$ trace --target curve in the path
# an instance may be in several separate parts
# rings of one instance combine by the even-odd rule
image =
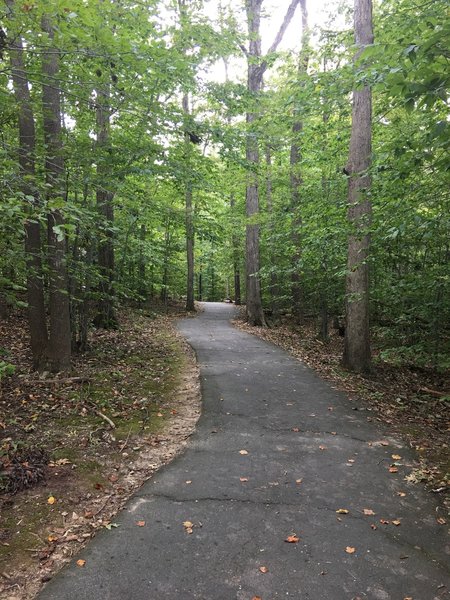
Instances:
[[[434,499],[421,488],[404,482],[415,456],[397,440],[388,439],[388,446],[382,432],[367,420],[368,410],[355,404],[281,349],[233,328],[229,322],[235,311],[231,305],[207,303],[198,318],[183,320],[179,327],[196,351],[201,369],[203,413],[186,452],[142,486],[118,517],[119,528],[99,534],[79,556],[87,561],[84,569],[69,564],[42,592],[39,600],[222,600],[282,599],[309,600],[404,600],[443,600],[450,586],[445,527],[436,523]],[[400,462],[397,473],[388,472],[392,462]],[[289,543],[284,540],[295,534],[300,541]],[[138,520],[145,520],[146,527],[136,527]],[[184,524],[192,522],[192,534]],[[349,510],[348,514],[336,513],[340,509]],[[391,454],[402,456],[395,461]]]

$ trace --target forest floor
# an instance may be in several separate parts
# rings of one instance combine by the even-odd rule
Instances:
[[[343,339],[336,330],[331,331],[328,343],[321,342],[317,336],[316,322],[307,322],[302,326],[295,325],[288,320],[279,325],[268,328],[252,327],[246,324],[243,313],[240,318],[234,322],[240,329],[258,336],[281,347],[313,369],[337,389],[345,391],[351,399],[358,399],[364,403],[369,414],[367,421],[381,422],[394,433],[401,435],[418,454],[421,463],[409,477],[412,483],[424,482],[430,491],[446,499],[450,509],[450,462],[449,435],[450,375],[412,365],[406,366],[391,365],[377,358],[375,349],[374,373],[369,378],[348,372],[342,367]]]
[[[175,330],[173,321],[183,310],[173,305],[169,315],[148,311],[123,311],[120,315],[120,329],[116,331],[94,330],[91,335],[89,352],[75,358],[71,375],[41,378],[31,371],[26,321],[23,315],[15,315],[0,324],[0,347],[7,362],[15,365],[14,375],[3,379],[0,398],[0,597],[17,600],[33,598],[44,582],[48,581],[98,530],[115,528],[114,516],[134,491],[157,470],[176,456],[182,449],[193,430],[200,413],[200,393],[194,353]]]

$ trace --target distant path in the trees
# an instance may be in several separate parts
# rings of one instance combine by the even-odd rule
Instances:
[[[445,546],[446,527],[437,523],[434,500],[422,487],[404,481],[415,457],[396,440],[388,439],[366,417],[367,413],[279,348],[233,328],[229,322],[235,308],[227,304],[206,303],[204,312],[194,319],[183,320],[179,327],[197,352],[202,374],[203,414],[186,452],[145,484],[116,519],[120,527],[100,533],[78,557],[86,560],[85,567],[77,567],[75,559],[43,591],[40,600],[240,600],[290,598],[297,600],[404,600],[432,600],[444,598],[450,584]]]

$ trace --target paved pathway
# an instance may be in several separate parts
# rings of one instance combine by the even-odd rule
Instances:
[[[116,520],[121,527],[100,533],[79,556],[87,560],[84,569],[72,563],[50,582],[40,596],[40,600],[225,600],[277,599],[314,600],[435,600],[445,598],[450,584],[445,526],[437,525],[434,498],[419,486],[404,482],[414,459],[411,452],[367,421],[367,413],[279,348],[235,329],[227,322],[234,312],[230,305],[210,303],[199,317],[182,321],[179,327],[197,352],[202,377],[203,413],[187,451],[143,486]],[[398,473],[389,473],[393,453],[401,456]],[[188,520],[194,525],[190,534],[182,524]],[[296,534],[298,543],[286,543],[287,537]],[[137,520],[146,520],[146,527],[136,527]],[[371,509],[376,515],[364,515],[364,509]],[[337,514],[337,509],[347,509],[349,514]],[[389,438],[388,447],[378,443]]]

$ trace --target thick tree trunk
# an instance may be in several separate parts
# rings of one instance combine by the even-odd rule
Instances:
[[[10,48],[10,58],[14,91],[18,107],[19,151],[19,164],[21,172],[21,188],[26,200],[26,212],[30,215],[25,224],[25,252],[27,264],[27,286],[28,318],[30,333],[33,367],[38,370],[43,370],[47,369],[48,353],[48,337],[45,306],[41,248],[41,224],[34,216],[35,208],[39,203],[39,197],[35,182],[35,148],[36,140],[34,119],[27,76],[24,65],[24,52],[21,37],[16,37],[12,42]],[[12,13],[14,5],[13,0],[8,0],[7,4]]]
[[[246,0],[246,10],[249,39],[249,48],[246,52],[248,67],[247,87],[252,107],[246,114],[247,128],[246,156],[248,167],[248,172],[246,194],[246,212],[248,221],[246,229],[246,268],[247,294],[246,305],[248,322],[252,325],[265,325],[264,312],[263,312],[259,274],[260,266],[260,228],[258,223],[259,207],[258,177],[259,157],[258,135],[255,126],[258,119],[256,108],[263,83],[263,76],[267,66],[267,61],[261,57],[261,42],[260,31],[261,11],[263,0]],[[294,14],[300,0],[291,0],[281,25],[269,50],[268,54],[275,52]]]
[[[189,134],[186,130],[185,135],[185,167],[186,171],[185,204],[186,249],[187,270],[186,293],[186,311],[195,311],[194,294],[194,245],[195,241],[194,220],[192,183],[190,174],[189,159],[191,152],[191,143]],[[189,103],[188,94],[184,93],[182,101],[182,106],[187,119],[189,115]]]
[[[248,88],[251,98],[252,107],[246,116],[247,127],[246,156],[248,167],[246,194],[246,213],[248,221],[246,227],[246,308],[248,321],[252,326],[265,325],[262,303],[259,273],[260,267],[260,250],[259,246],[260,234],[260,226],[257,222],[259,211],[258,175],[259,161],[258,137],[254,127],[259,116],[255,113],[258,97],[261,93],[264,69],[261,63],[261,49],[260,26],[262,0],[246,0],[246,6],[249,38],[248,65]]]
[[[45,306],[41,248],[41,226],[34,214],[36,208],[39,203],[39,197],[35,182],[35,125],[27,76],[24,65],[23,50],[23,45],[20,37],[16,37],[12,42],[10,48],[10,59],[14,91],[18,109],[19,149],[19,164],[21,172],[21,189],[26,201],[25,207],[29,217],[25,222],[25,252],[27,264],[27,291],[28,315],[33,363],[34,368],[41,371],[47,369],[48,353],[48,337]],[[8,0],[8,7],[12,12],[14,4],[13,0]]]
[[[351,229],[348,241],[348,253],[346,287],[346,324],[343,363],[348,369],[363,373],[369,372],[371,368],[371,358],[369,332],[369,271],[368,260],[370,239],[369,232],[371,217],[371,204],[369,194],[371,182],[369,171],[371,164],[371,90],[367,85],[363,90],[353,92],[352,128],[349,157],[347,168],[349,178],[348,199],[348,219]],[[356,44],[359,48],[356,59],[364,47],[373,43],[372,20],[372,0],[355,0],[355,12],[354,16]]]
[[[100,272],[100,298],[97,309],[97,314],[94,320],[96,326],[105,329],[116,329],[118,325],[115,308],[115,290],[114,286],[115,270],[115,258],[113,232],[114,220],[114,194],[108,187],[108,177],[109,171],[107,161],[108,148],[110,140],[110,97],[109,84],[105,83],[103,87],[97,89],[96,125],[97,129],[97,149],[98,153],[97,174],[98,178],[96,196],[97,210],[103,221],[104,230],[98,245],[98,264]]]
[[[291,201],[292,221],[291,238],[294,249],[292,259],[291,287],[292,301],[292,312],[294,319],[298,323],[302,321],[303,307],[303,298],[301,276],[302,244],[302,236],[301,232],[302,226],[301,193],[302,178],[300,172],[301,154],[300,137],[303,127],[302,121],[295,115],[294,122],[292,126],[292,142],[290,152],[290,167]],[[302,50],[300,54],[298,70],[299,78],[305,75],[307,71],[309,60],[309,54],[307,46],[308,22],[308,15],[307,11],[306,0],[300,0],[301,11],[302,15]]]
[[[70,311],[66,259],[66,244],[64,232],[64,219],[61,209],[51,207],[54,201],[61,202],[65,197],[64,164],[61,130],[61,101],[58,86],[59,64],[59,55],[55,48],[51,52],[43,53],[42,64],[43,84],[42,88],[44,140],[46,145],[45,169],[46,173],[48,213],[48,254],[49,276],[49,322],[50,326],[49,347],[52,372],[70,369],[71,350]],[[52,42],[54,37],[54,29],[49,16],[44,14],[41,23],[42,29]]]

